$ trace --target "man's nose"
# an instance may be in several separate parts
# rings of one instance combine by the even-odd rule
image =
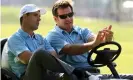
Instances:
[[[41,21],[41,19],[42,18],[38,17],[38,21]]]

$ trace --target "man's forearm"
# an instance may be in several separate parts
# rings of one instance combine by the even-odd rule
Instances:
[[[61,53],[63,53],[71,55],[79,55],[84,53],[87,52],[93,48],[94,48],[94,42],[87,42],[89,43],[79,44],[71,44],[73,45],[70,44],[66,45],[61,51]]]
[[[19,55],[18,56],[18,57],[23,64],[28,64],[29,61],[32,55],[33,54],[29,51],[25,51],[23,52]]]

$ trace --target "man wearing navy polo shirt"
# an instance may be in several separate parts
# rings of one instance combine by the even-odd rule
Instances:
[[[97,36],[88,29],[86,28],[81,28],[78,26],[74,26],[73,23],[73,17],[74,13],[71,4],[69,4],[69,2],[62,0],[58,0],[54,5],[52,9],[52,11],[53,17],[56,23],[56,25],[53,30],[49,32],[46,38],[50,43],[52,46],[60,56],[60,59],[69,64],[75,67],[75,68],[84,69],[86,70],[92,67],[87,63],[87,57],[89,53],[89,49],[90,50],[101,43],[107,41],[111,41],[113,36],[113,32],[110,30],[106,28],[98,32]]]

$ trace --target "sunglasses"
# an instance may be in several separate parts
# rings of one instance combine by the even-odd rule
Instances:
[[[61,15],[57,15],[61,18],[59,19],[66,19],[68,16],[69,18],[73,17],[74,13],[75,12],[72,12],[67,14]]]

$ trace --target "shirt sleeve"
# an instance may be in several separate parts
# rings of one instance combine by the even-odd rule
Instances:
[[[86,28],[82,29],[82,32],[81,33],[85,41],[88,42],[88,39],[94,36],[94,33],[90,30]]]
[[[49,33],[46,38],[50,43],[57,53],[59,54],[62,49],[65,45],[70,44],[63,38],[64,37],[57,33]]]
[[[21,37],[17,36],[12,36],[10,39],[9,37],[8,44],[7,43],[8,47],[9,51],[10,51],[16,56],[17,56],[21,53],[25,51],[29,51],[29,50],[26,46],[24,41]]]
[[[54,51],[54,49],[46,39],[45,37],[44,40],[44,48],[45,50],[50,52],[53,51]]]

